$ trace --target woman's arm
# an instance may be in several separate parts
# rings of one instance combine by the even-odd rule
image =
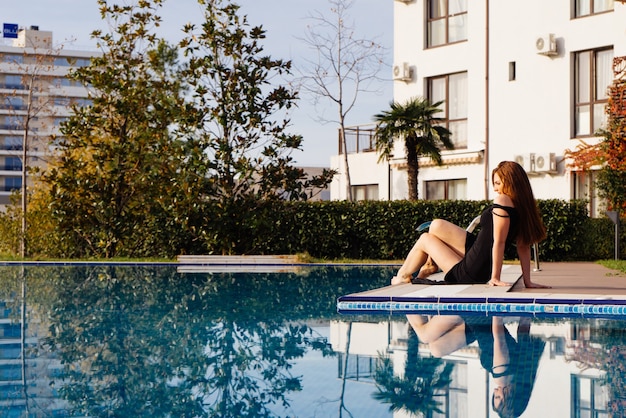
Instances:
[[[543,285],[531,282],[530,257],[530,246],[526,244],[522,244],[521,242],[517,242],[517,251],[522,271],[522,275],[524,284],[526,288],[550,288],[550,286]]]
[[[509,286],[511,284],[501,281],[501,274],[505,249],[506,241],[510,225],[510,219],[508,214],[504,209],[498,208],[492,208],[493,226],[493,236],[492,259],[492,270],[491,277],[488,284],[494,286]],[[496,198],[495,202],[504,206],[510,206],[511,204],[508,198],[500,197],[501,198]]]

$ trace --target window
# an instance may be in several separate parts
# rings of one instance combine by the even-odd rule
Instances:
[[[20,171],[22,170],[22,166],[21,159],[16,157],[5,157],[4,170],[11,171]]]
[[[600,49],[598,50],[591,50],[575,53],[574,59],[575,71],[575,107],[574,111],[575,125],[574,129],[576,137],[593,135],[606,125],[606,118],[605,107],[608,101],[608,86],[612,83],[613,74],[612,67],[613,49]]]
[[[4,82],[1,86],[8,89],[22,90],[26,89],[25,85],[23,85],[22,80],[22,76],[18,75],[6,75],[4,78]]]
[[[427,25],[428,30],[427,39],[427,47],[433,47],[463,41],[467,39],[467,0],[429,0],[427,3],[427,16],[428,20]]]
[[[4,339],[17,338],[21,336],[21,331],[20,324],[8,323],[0,324],[0,339]]]
[[[589,377],[572,375],[571,382],[573,400],[572,417],[608,417],[608,393],[606,384],[603,385],[601,379]]]
[[[516,62],[514,61],[510,62],[509,63],[509,81],[515,81],[516,79]]]
[[[70,99],[65,97],[54,97],[53,102],[55,106],[69,106],[71,103]]]
[[[69,66],[73,65],[73,62],[72,58],[68,57],[55,57],[54,60],[54,65],[57,66]]]
[[[605,206],[606,202],[598,196],[598,192],[595,186],[597,178],[597,171],[574,171],[572,174],[573,199],[588,200],[588,213],[591,218],[600,216],[603,212],[602,208]]]
[[[19,96],[5,96],[3,101],[1,98],[2,102],[0,108],[4,109],[17,110],[23,110],[27,108],[26,104],[24,102],[23,98]]]
[[[431,411],[428,418],[438,418],[462,416],[464,411],[469,411],[468,396],[468,368],[466,362],[450,361],[446,361],[446,363],[452,363],[454,367],[450,376],[451,380],[449,385],[445,388],[436,392],[436,396],[441,403],[439,407],[441,411]]]
[[[24,55],[20,54],[3,54],[2,57],[2,61],[9,63],[16,64],[23,64],[24,62]]]
[[[379,200],[379,193],[377,184],[370,185],[361,185],[351,186],[353,196],[354,200],[358,201],[369,200]]]
[[[21,379],[22,375],[21,370],[21,365],[17,364],[4,364],[0,369],[0,381],[10,381],[17,380]]]
[[[4,360],[11,359],[19,359],[21,355],[21,344],[17,343],[12,343],[8,344],[0,344],[0,359]]]
[[[22,130],[23,128],[25,119],[21,116],[14,116],[11,115],[3,117],[5,118],[0,117],[0,129],[11,130]]]
[[[467,179],[455,179],[453,180],[443,180],[427,181],[425,182],[426,196],[426,200],[459,200],[466,199],[467,191]]]
[[[452,133],[451,139],[454,145],[455,149],[463,149],[467,148],[467,111],[468,107],[467,98],[467,72],[459,73],[430,78],[428,80],[428,99],[433,103],[444,101],[441,106],[442,112],[435,116],[445,119],[443,125],[447,127]]]
[[[574,17],[582,17],[605,12],[612,11],[614,8],[614,0],[575,0],[575,5]]]
[[[1,147],[0,149],[5,150],[22,150],[22,147],[23,137],[19,136],[4,136],[1,142]]]
[[[10,191],[17,190],[22,188],[22,178],[20,177],[5,177],[4,183],[4,188],[0,190],[6,191]]]

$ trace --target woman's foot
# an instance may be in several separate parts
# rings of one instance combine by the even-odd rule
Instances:
[[[391,281],[391,285],[394,285],[407,283],[411,283],[412,275],[410,274],[402,274],[398,273],[397,275],[392,277]]]
[[[420,269],[417,275],[417,278],[424,279],[433,274],[437,273],[439,270],[439,266],[429,257],[427,261]]]

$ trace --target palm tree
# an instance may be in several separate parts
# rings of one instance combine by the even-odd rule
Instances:
[[[454,367],[454,363],[449,363],[439,358],[424,356],[419,353],[419,341],[415,332],[410,330],[408,334],[407,357],[404,367],[404,373],[395,374],[392,360],[387,356],[381,355],[375,370],[374,379],[377,391],[372,394],[373,398],[389,405],[390,411],[396,412],[401,410],[413,417],[425,417],[430,416],[432,412],[445,413],[441,408],[446,394],[442,391],[449,386],[452,380],[452,374]]]
[[[429,156],[437,165],[442,165],[441,147],[452,150],[454,146],[451,140],[451,132],[441,124],[445,119],[435,116],[442,110],[438,107],[444,102],[431,103],[427,98],[412,98],[403,105],[396,102],[390,103],[390,109],[374,116],[377,125],[375,138],[376,150],[380,153],[379,162],[383,159],[389,160],[393,150],[395,139],[403,138],[406,151],[409,200],[418,200],[418,189],[417,184],[420,156]]]

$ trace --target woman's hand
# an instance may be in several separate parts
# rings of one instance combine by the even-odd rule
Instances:
[[[532,282],[527,282],[529,283],[525,283],[525,287],[528,288],[551,288],[551,286],[541,284]]]
[[[511,286],[511,283],[506,282],[502,281],[499,279],[492,278],[486,283],[490,286]]]

